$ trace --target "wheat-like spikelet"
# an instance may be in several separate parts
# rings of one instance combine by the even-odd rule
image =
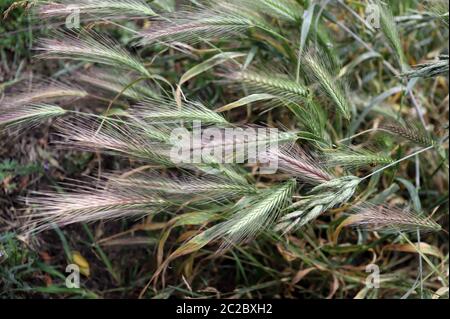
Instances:
[[[137,72],[143,76],[150,77],[151,75],[145,66],[136,58],[132,56],[116,42],[105,36],[92,31],[89,32],[85,31],[78,35],[67,33],[59,33],[53,38],[43,39],[36,49],[42,52],[39,56],[42,58],[46,58],[69,59],[102,64],[118,68]]]
[[[243,71],[234,71],[224,74],[224,77],[235,83],[241,84],[245,84],[248,88],[256,93],[264,93],[269,94],[290,100],[304,100],[309,94],[309,90],[304,86],[291,79],[287,75],[276,73],[270,74],[267,72],[248,70]]]
[[[351,118],[350,109],[351,111],[350,103],[348,99],[346,94],[346,90],[344,86],[334,78],[324,63],[319,60],[319,58],[311,53],[305,55],[304,59],[309,69],[309,76],[316,79],[323,90],[333,101],[337,109],[342,116],[347,119]]]
[[[225,242],[224,245],[235,244],[253,237],[258,233],[272,225],[273,221],[278,217],[278,213],[288,204],[296,184],[294,180],[290,180],[284,184],[268,191],[259,198],[251,202],[248,207],[238,211],[227,221],[214,227],[218,233],[223,233]]]
[[[286,22],[300,25],[304,18],[304,13],[305,9],[303,4],[295,0],[234,0],[241,5],[244,4],[249,7],[254,8],[253,10],[257,11],[272,18],[279,19],[281,23]],[[309,28],[309,34],[315,37],[322,50],[326,52],[328,58],[336,64],[336,58],[330,45],[331,42],[326,31],[321,24],[317,24],[315,28]]]
[[[393,159],[388,155],[380,153],[375,153],[371,151],[367,150],[354,150],[350,149],[340,149],[333,151],[329,151],[325,153],[324,165],[331,166],[340,166],[346,168],[352,169],[360,167],[368,166],[385,165],[392,163]]]
[[[433,61],[422,64],[417,65],[411,70],[406,71],[401,75],[409,78],[417,78],[415,77],[425,78],[436,77],[436,76],[448,74],[449,70],[449,55],[441,55],[438,61]]]
[[[75,99],[87,97],[88,93],[83,89],[75,86],[53,81],[47,84],[43,84],[35,87],[31,90],[9,96],[3,99],[0,104],[0,108],[17,107],[28,104],[45,103],[56,102],[68,99]]]
[[[69,119],[60,119],[55,123],[62,141],[56,142],[61,146],[89,151],[101,151],[108,154],[134,158],[141,161],[158,164],[167,167],[179,167],[208,174],[227,177],[237,183],[246,184],[246,179],[229,164],[224,164],[213,159],[209,160],[202,154],[203,162],[174,162],[171,148],[181,146],[173,142],[170,136],[172,129],[182,127],[178,125],[168,127],[159,125],[144,123],[135,118],[116,119],[87,115],[83,116],[79,114]],[[291,142],[297,134],[286,132]],[[188,145],[180,145],[193,152],[190,141]]]
[[[381,29],[386,39],[397,58],[400,66],[402,70],[406,70],[408,68],[406,63],[406,59],[403,50],[400,38],[396,24],[394,18],[390,9],[388,5],[383,4],[381,0],[376,0],[376,2],[378,9],[380,20]]]
[[[171,123],[183,121],[200,121],[205,124],[214,124],[220,126],[226,126],[231,125],[219,114],[209,109],[201,103],[195,102],[187,102],[186,100],[180,108],[176,102],[164,99],[152,99],[148,98],[131,108],[130,114],[142,119],[148,123]]]
[[[218,240],[222,241],[221,249],[225,249],[231,245],[235,245],[252,238],[258,233],[266,229],[273,224],[281,210],[288,205],[296,184],[294,180],[290,180],[284,184],[264,191],[259,194],[246,198],[241,205],[237,204],[229,219],[213,226],[202,233],[193,238],[178,249],[180,251],[191,246],[198,250],[210,242]],[[178,255],[177,251],[172,255]]]
[[[303,103],[299,104],[295,103],[291,103],[286,106],[294,113],[294,114],[300,122],[302,130],[303,130],[313,135],[315,137],[310,141],[320,144],[325,144],[329,146],[329,138],[327,134],[325,129],[327,120],[327,116],[324,110],[320,104],[313,100],[308,99]]]
[[[144,0],[98,0],[94,1],[90,0],[79,0],[75,1],[69,0],[59,0],[45,1],[40,0],[36,9],[37,13],[43,18],[57,17],[66,19],[71,14],[80,12],[79,13],[96,19],[103,18],[110,20],[116,18],[130,18],[153,17],[157,15],[149,5]]]
[[[279,18],[291,22],[299,22],[302,18],[302,7],[296,1],[290,0],[248,0],[249,5],[251,5],[257,10],[273,17]]]
[[[139,34],[142,38],[141,43],[144,45],[158,41],[185,41],[191,43],[195,43],[202,39],[221,38],[232,34],[241,33],[251,28],[260,28],[265,30],[272,31],[271,26],[263,19],[259,13],[254,11],[251,7],[246,6],[246,1],[240,3],[231,1],[227,2],[213,1],[209,1],[207,4],[192,8],[186,8],[185,11],[180,10],[175,14],[156,21],[149,30],[143,31]]]
[[[291,175],[303,181],[314,185],[327,182],[333,179],[332,175],[327,172],[313,157],[308,154],[295,144],[290,144],[267,153],[267,160],[277,160],[278,166],[278,170]]]
[[[426,0],[426,3],[425,3],[427,11],[429,11],[444,24],[447,28],[448,30],[449,26],[449,2],[446,0]]]
[[[149,194],[133,187],[122,186],[122,187],[109,188],[107,184],[102,184],[97,188],[88,186],[84,187],[79,187],[72,185],[67,185],[67,193],[49,192],[43,192],[37,193],[26,199],[27,204],[36,211],[31,214],[32,220],[24,227],[26,231],[37,232],[51,228],[52,224],[56,224],[62,226],[82,222],[90,222],[102,219],[114,219],[153,212],[162,206],[167,205],[167,202],[151,193]]]
[[[391,121],[387,122],[381,124],[379,128],[382,130],[401,137],[420,145],[429,146],[435,144],[435,141],[429,136],[427,132],[410,123],[406,123],[405,125],[395,122]]]
[[[219,176],[203,175],[198,177],[186,175],[178,176],[162,176],[156,172],[151,173],[140,173],[136,175],[123,177],[112,174],[108,177],[108,182],[113,183],[119,187],[126,187],[135,188],[139,190],[160,194],[171,201],[179,199],[181,205],[187,201],[192,201],[194,195],[199,197],[200,200],[213,200],[230,199],[237,196],[241,196],[251,194],[256,192],[256,188],[246,182],[237,182],[231,179]]]
[[[33,104],[37,101],[88,96],[84,90],[51,88],[6,100],[6,109],[0,111],[0,125],[11,127],[30,124],[66,114],[73,114],[73,118],[57,120],[59,146],[122,156],[130,161],[129,165],[150,164],[125,173],[102,173],[103,179],[80,185],[67,185],[58,192],[41,192],[27,199],[33,211],[27,229],[37,231],[48,229],[53,224],[61,225],[158,213],[177,214],[173,220],[164,219],[167,230],[160,245],[161,250],[173,226],[200,225],[199,234],[176,250],[168,259],[197,250],[214,240],[222,242],[219,250],[250,240],[276,222],[276,229],[286,233],[307,224],[328,210],[351,202],[361,181],[420,153],[413,153],[395,162],[386,155],[366,151],[341,148],[325,152],[323,161],[313,153],[285,143],[294,143],[300,138],[317,150],[331,149],[332,142],[345,134],[345,120],[358,111],[352,103],[362,100],[356,93],[369,92],[373,84],[379,95],[366,105],[358,122],[350,128],[351,139],[373,129],[354,135],[353,130],[365,129],[371,125],[363,116],[398,87],[382,93],[390,78],[376,77],[377,66],[390,66],[388,57],[384,58],[372,49],[378,46],[365,43],[367,35],[360,36],[360,26],[344,29],[358,41],[345,38],[346,46],[334,52],[321,27],[327,26],[323,21],[340,22],[333,16],[338,7],[330,8],[328,1],[272,0],[190,0],[185,10],[160,16],[150,8],[158,1],[130,0],[53,0],[43,0],[38,8],[43,17],[63,18],[77,10],[86,18],[117,26],[111,19],[144,17],[141,43],[155,46],[138,51],[150,62],[145,63],[111,40],[93,32],[82,32],[78,35],[63,33],[59,38],[43,40],[39,48],[44,58],[66,58],[79,61],[107,66],[74,77],[91,87],[87,89],[91,97],[104,101],[103,90],[114,95],[105,116],[65,110],[57,106]],[[265,120],[270,125],[287,125],[291,130],[250,142],[244,135],[216,140],[213,135],[175,142],[171,133],[177,128],[192,134],[197,127],[223,133],[228,129],[254,128],[240,124],[234,125],[202,103],[186,101],[186,96],[200,92],[201,97],[222,103],[229,96],[200,76],[202,72],[230,60],[245,58],[247,49],[248,54],[242,68],[225,70],[224,78],[243,89],[256,92],[225,106],[223,111],[248,104],[247,122]],[[410,230],[421,229],[440,230],[439,225],[412,212],[384,206],[361,205],[352,217],[353,225],[382,229]],[[448,55],[443,61],[417,66],[416,70],[406,71],[406,60],[392,14],[380,1],[375,0],[380,8],[383,31],[407,78],[434,76],[448,71]],[[177,163],[172,153],[175,146],[186,146],[191,151],[211,151],[218,148],[227,153],[226,164],[211,154],[203,154],[200,162]],[[435,143],[428,135],[412,127],[387,124],[380,129],[424,145]],[[362,178],[351,175],[338,177],[329,171],[329,165],[350,168],[379,164],[386,165]],[[177,101],[159,97],[159,93],[172,86],[171,79],[184,71],[179,87],[197,75],[199,80],[177,91]],[[351,96],[333,66],[341,58],[349,63],[340,75],[355,75],[355,96]],[[254,115],[253,106],[268,100],[272,109],[281,103],[296,115],[292,120],[284,111]],[[250,158],[248,147],[274,146],[270,147],[251,165],[235,164],[237,157]],[[183,224],[178,218],[187,210],[206,215],[213,211],[214,216]],[[269,176],[256,173],[267,162],[276,162],[283,175]],[[306,43],[318,44],[320,51],[328,52],[328,59],[309,53],[302,57]],[[263,63],[283,66],[288,70],[298,67],[295,81],[289,72],[271,65],[272,72],[252,67]],[[377,179],[371,179],[369,186],[357,199],[377,189]],[[316,88],[327,95],[326,99],[317,98],[309,91]],[[331,113],[338,115],[328,122],[325,108],[333,104]],[[229,117],[241,121],[246,114],[232,111]],[[110,108],[118,98],[127,109]],[[417,182],[421,181],[420,173],[430,171],[417,165]],[[123,25],[125,33],[142,24]],[[190,61],[190,57],[202,59],[215,55],[201,63]],[[395,185],[391,185],[380,197],[388,196]],[[156,171],[141,173],[153,165]],[[190,55],[172,55],[173,50]],[[304,189],[297,189],[298,183],[306,184]],[[364,75],[362,70],[370,70],[370,75]],[[365,53],[356,48],[368,49]]]
[[[58,117],[64,115],[67,111],[60,107],[55,105],[43,104],[31,104],[27,105],[24,105],[0,108],[0,127],[10,128],[19,127],[30,128],[50,118]]]
[[[329,209],[345,203],[350,200],[361,180],[357,177],[353,176],[345,176],[340,178],[336,178],[321,184],[313,188],[308,195],[299,201],[294,203],[291,207],[294,211],[282,217],[276,227],[276,229],[285,233],[300,228],[316,218]]]
[[[372,230],[403,231],[414,231],[417,229],[433,231],[439,231],[442,227],[432,219],[420,215],[416,212],[412,211],[408,208],[391,207],[387,205],[375,205],[368,203],[363,203],[354,208],[355,214],[350,216],[350,221],[348,225],[361,227]]]
[[[56,127],[62,140],[57,143],[63,146],[88,151],[96,151],[101,150],[104,152],[129,157],[135,158],[139,160],[162,164],[171,165],[171,161],[168,159],[170,152],[169,146],[162,139],[166,138],[166,134],[155,127],[148,127],[144,129],[138,126],[121,121],[115,121],[108,119],[99,120],[86,117],[76,117],[72,119],[57,120]]]
[[[80,185],[63,184],[64,192],[46,192],[36,193],[26,199],[27,203],[34,209],[30,223],[24,229],[38,232],[50,228],[53,223],[61,226],[81,222],[90,222],[102,219],[113,219],[157,212],[163,207],[178,206],[185,206],[187,202],[206,204],[212,200],[229,200],[235,197],[255,193],[256,189],[248,184],[240,184],[225,178],[206,176],[198,178],[194,177],[169,178],[161,176],[155,173],[151,174],[140,173],[136,176],[117,176],[113,174],[104,174],[106,178],[99,182],[97,187],[90,186],[97,181],[93,180]]]

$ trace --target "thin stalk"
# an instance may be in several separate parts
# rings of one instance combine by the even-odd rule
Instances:
[[[375,131],[380,131],[378,130],[387,131],[380,128],[371,128],[353,135],[349,137],[339,140],[336,142],[341,143],[350,140],[361,135]]]
[[[147,79],[151,79],[151,77],[141,77],[133,81],[123,88],[121,92],[120,92],[112,99],[107,108],[105,113],[106,115],[106,117],[108,117],[107,115],[112,106],[119,98],[123,93],[131,87],[140,82]],[[100,131],[106,119],[106,118],[102,120],[96,132],[97,135]]]
[[[361,181],[366,179],[382,171],[399,163],[407,159],[415,156],[432,148],[434,148],[434,145],[432,145],[425,148],[419,150],[409,155],[402,158],[376,170],[368,175],[365,175],[367,176],[361,178]]]

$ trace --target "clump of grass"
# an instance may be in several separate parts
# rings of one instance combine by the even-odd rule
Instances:
[[[58,134],[62,139],[58,144],[89,151],[96,151],[100,150],[107,153],[133,158],[143,161],[166,164],[171,163],[168,159],[169,151],[164,142],[167,137],[165,133],[157,128],[148,127],[144,130],[138,126],[121,121],[116,121],[103,118],[92,118],[86,117],[58,120],[56,124],[58,130]]]
[[[187,278],[191,297],[203,296],[200,288],[211,284],[206,280],[200,280],[196,256],[209,255],[205,259],[221,272],[224,264],[205,245],[215,244],[226,263],[233,259],[246,285],[237,279],[236,286],[245,286],[246,292],[239,288],[232,293],[250,296],[253,289],[259,294],[268,277],[279,293],[298,289],[299,274],[292,274],[285,261],[332,271],[333,279],[345,286],[339,290],[344,295],[369,293],[349,288],[362,280],[344,267],[350,261],[399,238],[367,233],[355,240],[353,232],[348,231],[345,245],[328,243],[341,216],[333,214],[324,219],[318,232],[297,231],[329,211],[346,212],[356,203],[373,201],[385,202],[393,196],[399,202],[407,202],[407,191],[415,205],[443,206],[446,180],[441,171],[448,168],[448,158],[442,152],[446,138],[402,123],[411,116],[401,97],[390,93],[404,90],[400,77],[386,76],[385,71],[407,77],[432,77],[448,71],[448,58],[409,71],[406,61],[418,61],[425,52],[414,53],[399,37],[415,37],[421,30],[410,34],[396,24],[392,8],[377,1],[381,14],[382,31],[395,56],[383,55],[384,45],[365,30],[368,24],[359,17],[355,3],[333,6],[294,0],[192,1],[170,13],[154,10],[161,1],[149,3],[136,0],[90,2],[82,0],[75,4],[87,21],[92,18],[118,19],[109,25],[90,24],[91,31],[58,34],[40,42],[41,57],[76,61],[82,70],[70,74],[81,86],[51,86],[8,97],[0,102],[0,124],[7,128],[24,127],[55,118],[56,140],[59,147],[96,153],[95,161],[83,172],[91,172],[98,159],[99,175],[85,183],[62,183],[58,191],[38,191],[23,199],[30,211],[25,223],[26,235],[60,226],[104,220],[125,219],[116,238],[146,230],[145,237],[158,228],[156,267],[141,269],[138,274],[155,272],[155,279],[177,257],[194,253],[186,262],[173,265]],[[393,207],[361,204],[347,222],[371,230],[394,229],[407,238],[403,231],[440,230],[440,226],[429,217]],[[274,127],[281,129],[273,139],[267,136],[257,142],[234,136],[219,140],[197,137],[192,141],[174,141],[171,135],[176,129],[192,134],[197,122],[201,128],[222,133],[228,129],[257,128],[265,132]],[[439,123],[443,116],[434,114],[446,93],[445,78],[438,77],[431,88],[427,80],[415,86],[416,92],[425,88],[434,95],[419,94],[429,112],[420,115],[424,126]],[[172,157],[171,150],[181,145],[190,151],[221,149],[230,152],[224,163],[209,153],[198,162],[183,163]],[[369,151],[370,137],[365,133],[380,130],[427,147],[414,152],[409,144],[396,145],[385,135],[381,152]],[[131,36],[140,43],[131,52],[104,34],[108,26],[120,26],[124,17],[144,20],[115,30],[127,43]],[[69,8],[69,1],[41,2],[37,9],[46,17],[62,18]],[[269,149],[257,162],[235,163],[237,157],[250,158],[244,146],[272,146],[272,142],[280,147]],[[372,114],[373,105],[387,98],[389,111]],[[384,174],[385,169],[412,158],[417,158],[415,165],[401,165],[398,170]],[[262,169],[267,161],[278,163],[277,171],[266,175]],[[339,21],[341,15],[358,21],[350,29]],[[36,103],[69,102],[77,99],[73,108]],[[324,277],[312,278],[314,293],[325,282]],[[100,153],[121,157],[118,161],[101,161]],[[168,278],[172,287],[180,287],[178,274]],[[240,89],[231,90],[218,79],[218,75]],[[427,29],[438,19],[421,19],[423,27]],[[326,35],[328,29],[336,33],[336,46]],[[397,160],[389,158],[394,152],[410,154]],[[141,295],[157,296],[159,286],[153,293],[143,289]],[[355,145],[346,148],[342,142],[351,138]],[[247,288],[254,277],[258,278],[256,288]],[[175,248],[163,259],[169,242]],[[237,58],[245,58],[244,63],[226,64]],[[399,119],[399,123],[383,121],[388,116]],[[268,108],[256,115],[260,102]],[[435,179],[442,181],[436,189],[430,188]],[[400,73],[391,65],[393,59],[401,68]],[[430,152],[440,151],[439,163]],[[436,47],[423,41],[423,50]],[[212,71],[213,67],[225,69],[223,74]],[[377,170],[367,173],[367,166],[377,166]],[[339,71],[338,61],[349,63]],[[405,186],[405,191],[399,192],[398,180]],[[353,135],[347,138],[349,124]],[[415,185],[408,181],[415,174]],[[260,242],[254,239],[263,232]],[[90,235],[95,246],[98,239]],[[294,80],[291,70],[297,70]],[[143,276],[138,283],[150,278]]]

